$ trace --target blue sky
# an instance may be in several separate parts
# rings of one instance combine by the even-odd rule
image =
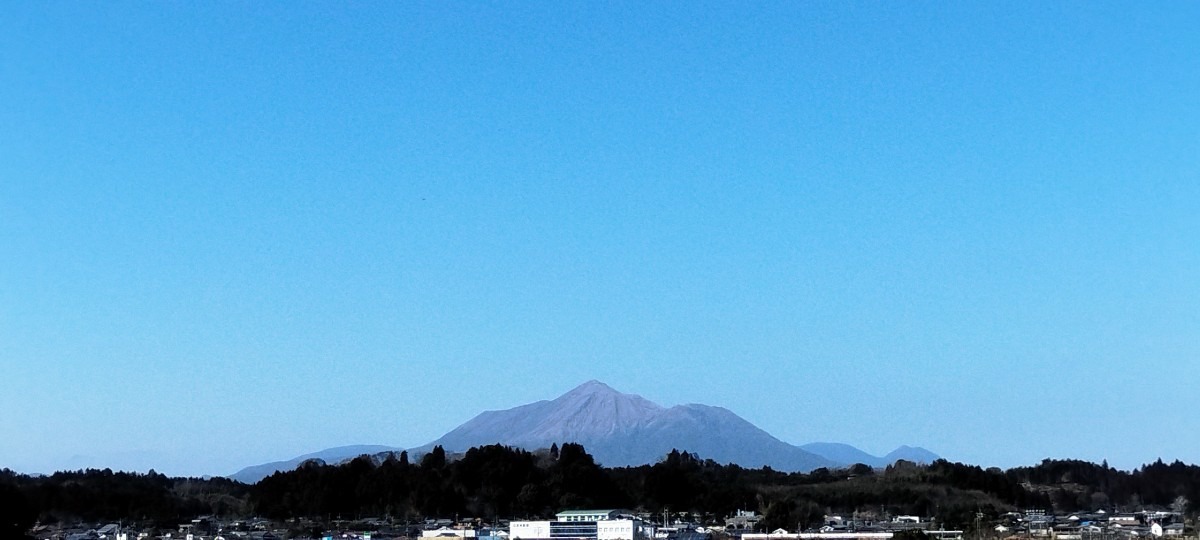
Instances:
[[[1159,458],[1200,462],[1194,414],[1200,371],[1200,7],[1191,3],[1012,2],[573,3],[41,3],[0,7],[0,411],[0,466],[28,472],[87,466],[222,475],[250,465],[344,444],[422,445],[480,412],[553,397],[591,378],[666,405],[694,402],[725,406],[788,442],[840,441],[881,454],[900,444],[922,445],[955,460],[1009,467],[1051,457],[1077,457],[1131,467]]]

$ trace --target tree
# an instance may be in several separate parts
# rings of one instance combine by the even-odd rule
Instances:
[[[27,538],[27,534],[36,521],[36,513],[25,496],[17,486],[3,482],[0,486],[0,538],[10,539]]]
[[[870,466],[862,463],[858,463],[851,466],[848,471],[849,475],[860,476],[869,476],[874,474],[874,469]]]
[[[796,507],[796,516],[800,530],[796,532],[801,532],[824,522],[824,512],[822,507],[816,503],[810,500],[803,500],[798,503]]]
[[[444,468],[446,464],[446,456],[445,451],[442,446],[436,445],[431,451],[422,457],[421,464],[421,468],[427,470],[436,470]]]
[[[756,528],[768,532],[778,529],[789,529],[797,526],[799,522],[795,504],[792,500],[779,500],[769,503],[763,518]]]

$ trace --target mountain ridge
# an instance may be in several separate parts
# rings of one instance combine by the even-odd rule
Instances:
[[[256,483],[260,480],[277,472],[295,469],[303,462],[314,459],[318,459],[328,463],[335,463],[356,457],[365,454],[375,454],[392,451],[397,451],[401,449],[388,446],[376,445],[350,445],[330,448],[284,460],[246,467],[233,474],[226,476],[230,479],[245,483]]]
[[[846,465],[865,464],[875,468],[882,468],[901,460],[929,464],[941,457],[923,448],[903,445],[882,456],[875,456],[846,443],[815,442],[799,446],[807,451]]]

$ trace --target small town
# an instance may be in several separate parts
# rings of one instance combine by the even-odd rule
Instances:
[[[859,512],[851,516],[825,515],[821,525],[804,529],[761,531],[762,515],[752,511],[741,510],[719,522],[702,523],[690,520],[691,514],[655,515],[617,509],[568,510],[557,513],[552,521],[499,520],[490,524],[481,519],[428,519],[414,523],[377,518],[321,522],[305,519],[278,521],[263,519],[231,520],[203,517],[182,523],[173,529],[142,529],[115,524],[36,525],[31,532],[39,540],[488,540],[880,540],[899,539],[957,540],[970,539],[1016,540],[1034,538],[1053,540],[1121,540],[1167,538],[1177,539],[1194,538],[1196,530],[1185,527],[1182,514],[1172,511],[1148,511],[1109,513],[1104,510],[1057,515],[1041,510],[1012,512],[985,520],[981,514],[976,531],[945,530],[935,518],[905,515],[890,516]]]

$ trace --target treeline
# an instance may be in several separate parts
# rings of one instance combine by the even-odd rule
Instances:
[[[948,526],[971,528],[978,512],[996,515],[1014,508],[1039,507],[1050,503],[1047,498],[1029,490],[1003,474],[993,474],[980,468],[941,460],[927,467],[901,461],[880,471],[861,464],[842,470],[818,469],[807,474],[778,472],[770,469],[744,469],[735,465],[721,465],[687,453],[672,452],[664,461],[654,465],[612,471],[632,493],[637,494],[641,507],[690,511],[699,515],[709,508],[719,516],[728,515],[738,508],[757,510],[765,514],[759,527],[764,530],[805,528],[818,525],[826,513],[858,513],[882,517],[885,513],[936,516]]]
[[[427,516],[473,516],[488,520],[512,517],[546,517],[563,508],[614,507],[638,509],[656,514],[665,510],[692,514],[697,521],[707,522],[746,509],[766,512],[765,528],[817,522],[826,511],[883,510],[894,513],[931,515],[960,507],[973,518],[977,510],[998,512],[1017,507],[1045,507],[1052,503],[1048,497],[1022,487],[1021,483],[1002,473],[941,461],[926,467],[903,462],[878,472],[863,464],[839,471],[820,469],[807,474],[724,465],[685,452],[673,451],[657,464],[627,468],[602,468],[576,443],[539,454],[496,445],[471,449],[458,460],[448,461],[442,448],[436,448],[417,463],[410,463],[405,452],[379,462],[365,455],[339,467],[310,462],[293,471],[276,473],[251,488],[249,505],[267,517],[307,516],[350,519],[385,515],[404,518]]]
[[[25,530],[36,521],[118,521],[168,526],[200,516],[339,519],[378,517],[411,520],[427,517],[472,517],[486,520],[549,517],[563,508],[627,508],[654,513],[690,513],[696,521],[712,522],[741,509],[763,512],[762,530],[816,526],[825,513],[910,514],[936,517],[944,526],[971,529],[981,525],[980,516],[997,516],[1006,511],[1034,508],[1063,512],[1083,510],[1138,510],[1144,507],[1172,508],[1194,513],[1186,502],[1200,500],[1200,466],[1157,462],[1133,471],[1120,471],[1101,463],[1047,460],[1037,465],[1002,471],[940,460],[927,466],[900,462],[879,471],[863,464],[840,470],[819,469],[805,474],[718,464],[687,452],[673,451],[657,464],[626,468],[603,468],[577,443],[535,452],[495,445],[475,448],[452,459],[439,447],[411,463],[406,453],[361,457],[336,466],[311,461],[292,471],[277,473],[252,486],[225,479],[179,479],[155,473],[139,474],[89,470],[33,477],[0,470],[0,531]]]
[[[1055,507],[1076,510],[1104,508],[1135,510],[1147,505],[1178,510],[1187,510],[1188,501],[1200,502],[1200,467],[1185,464],[1178,460],[1168,465],[1160,459],[1153,463],[1128,472],[1112,468],[1106,462],[1099,464],[1076,460],[1045,460],[1037,466],[1014,468],[1006,473],[1009,477],[1032,486],[1049,497]]]
[[[226,479],[171,478],[152,471],[146,474],[115,472],[108,469],[59,472],[49,476],[20,475],[6,469],[0,471],[0,538],[20,537],[4,534],[26,530],[35,523],[126,521],[156,527],[173,528],[181,522],[203,514],[227,517],[245,515],[251,512],[247,505],[250,486]]]
[[[459,459],[450,462],[440,446],[422,457],[419,464],[410,463],[405,452],[389,457],[377,465],[371,457],[362,456],[338,467],[306,462],[294,471],[276,473],[253,486],[250,493],[250,503],[260,515],[273,518],[300,516],[335,518],[354,518],[385,515],[401,518],[415,518],[423,516],[536,517],[551,515],[561,508],[629,506],[630,499],[580,445],[568,443],[543,455],[497,445],[472,448]]]

